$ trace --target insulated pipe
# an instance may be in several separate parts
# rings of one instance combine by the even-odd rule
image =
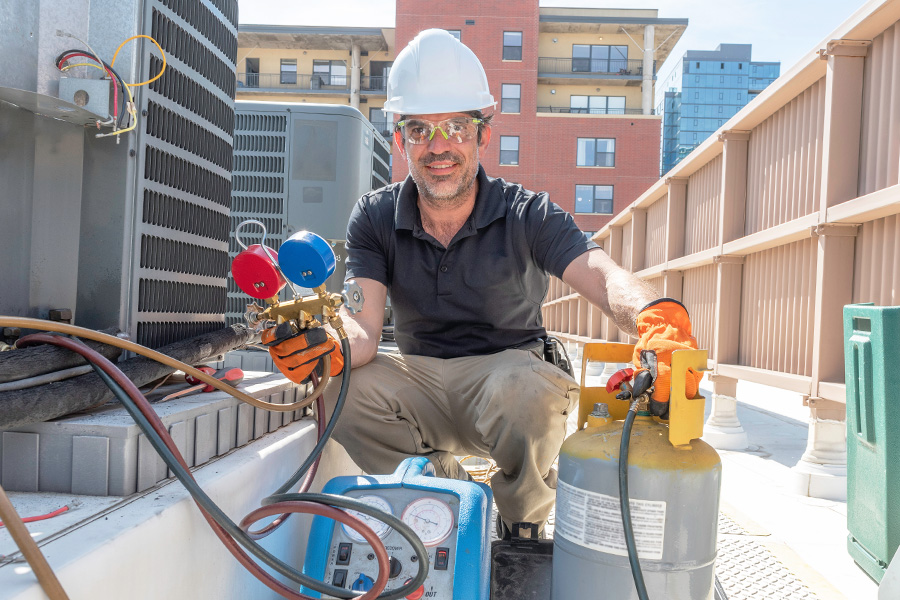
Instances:
[[[15,327],[45,331],[52,331],[109,344],[155,360],[174,369],[183,371],[221,391],[225,392],[242,401],[255,407],[277,412],[290,412],[309,406],[324,388],[329,378],[330,368],[330,355],[326,355],[323,366],[325,374],[317,387],[303,400],[288,404],[276,404],[259,400],[195,368],[156,351],[130,341],[96,331],[76,326],[37,319],[18,317],[0,317],[0,327]]]

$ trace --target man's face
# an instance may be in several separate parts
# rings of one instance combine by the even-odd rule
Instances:
[[[485,151],[490,139],[490,127],[485,127],[482,131],[482,137],[480,145],[476,136],[469,140],[458,143],[452,139],[445,138],[441,131],[435,130],[430,140],[421,144],[410,144],[404,137],[402,131],[395,133],[395,140],[402,154],[407,160],[409,171],[418,188],[420,196],[427,200],[446,206],[455,205],[464,200],[475,184],[479,161],[479,152]],[[463,113],[440,113],[442,114],[414,115],[406,117],[406,121],[425,121],[436,123],[453,118],[471,118]]]

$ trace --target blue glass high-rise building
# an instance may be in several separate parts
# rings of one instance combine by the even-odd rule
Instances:
[[[666,173],[780,75],[780,62],[751,62],[752,44],[721,44],[713,51],[689,50],[669,75],[657,84],[656,112],[663,115],[663,129],[661,159],[661,175]]]

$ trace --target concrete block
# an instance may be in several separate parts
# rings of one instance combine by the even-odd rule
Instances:
[[[224,454],[235,447],[236,433],[236,419],[237,407],[229,406],[218,411],[217,419],[216,454],[218,456]]]
[[[195,457],[195,465],[200,465],[206,463],[215,455],[216,443],[217,425],[215,415],[209,414],[197,415],[195,423],[195,449],[194,453]]]
[[[255,408],[254,430],[253,439],[257,439],[268,433],[269,419],[269,411],[261,408]]]
[[[247,404],[239,404],[237,407],[237,421],[236,446],[242,446],[246,444],[254,438],[254,417],[257,409]]]
[[[39,457],[38,453],[39,443],[39,435],[34,433],[24,433],[7,431],[2,433],[2,444],[3,448],[2,467],[0,474],[0,483],[7,491],[20,491],[33,492],[39,489],[38,483]]]
[[[109,482],[109,438],[100,436],[72,436],[71,490],[72,494],[95,495],[104,496],[108,494]]]
[[[148,439],[144,434],[139,434],[138,453],[137,484],[138,490],[143,490],[153,486],[158,482],[166,478],[167,474],[167,470],[164,462],[154,449]]]

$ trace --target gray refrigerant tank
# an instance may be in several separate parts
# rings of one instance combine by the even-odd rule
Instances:
[[[699,439],[692,440],[689,446],[673,447],[668,440],[668,427],[647,416],[638,416],[634,422],[629,449],[629,497],[640,562],[649,597],[670,600],[712,600],[714,593],[718,511],[722,463],[714,449]],[[638,598],[625,549],[619,503],[618,460],[623,421],[613,421],[576,432],[565,442],[560,452],[552,579],[552,600],[587,598],[626,600]]]

